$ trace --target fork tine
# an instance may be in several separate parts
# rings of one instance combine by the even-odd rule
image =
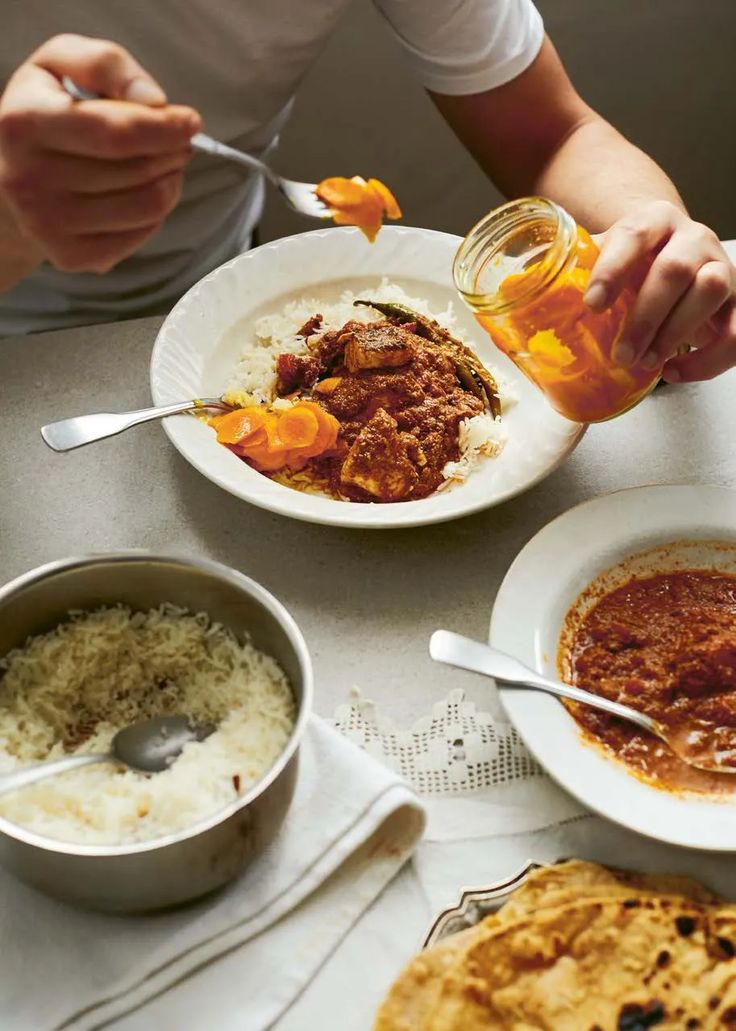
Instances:
[[[321,219],[329,219],[333,216],[331,210],[317,197],[315,192],[317,184],[304,183],[285,179],[281,179],[280,190],[290,206],[297,211],[310,217]]]

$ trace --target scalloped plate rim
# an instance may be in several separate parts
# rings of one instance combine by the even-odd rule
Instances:
[[[477,887],[464,887],[459,889],[459,898],[456,903],[443,909],[437,914],[423,940],[422,950],[431,947],[451,935],[444,932],[445,925],[454,917],[463,917],[471,900],[487,900],[494,903],[492,913],[501,908],[517,889],[523,885],[533,871],[552,864],[528,859],[512,874],[489,884]],[[477,925],[473,923],[468,923],[468,927]]]

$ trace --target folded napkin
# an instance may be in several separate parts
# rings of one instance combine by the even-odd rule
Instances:
[[[110,916],[86,912],[49,899],[0,870],[0,935],[4,946],[0,966],[0,1028],[16,1031],[44,1031],[48,1029],[90,1029],[115,1024],[153,1028],[237,1028],[241,1031],[265,1031],[285,1014],[350,929],[408,858],[423,832],[424,812],[410,786],[315,717],[311,720],[301,748],[301,761],[295,798],[277,840],[239,879],[214,897],[173,912],[143,917]]]

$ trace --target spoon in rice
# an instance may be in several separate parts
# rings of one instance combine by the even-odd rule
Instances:
[[[20,789],[52,776],[97,763],[114,763],[138,772],[149,773],[161,772],[171,767],[188,743],[204,741],[216,728],[210,724],[192,727],[184,715],[149,718],[133,724],[117,732],[112,740],[109,754],[76,755],[35,765],[8,773],[0,774],[0,796]]]
[[[674,731],[652,717],[628,706],[607,698],[541,675],[517,659],[499,650],[450,631],[438,630],[431,635],[429,648],[430,656],[435,661],[490,677],[506,688],[531,689],[595,708],[632,723],[663,741],[677,757],[692,767],[714,773],[736,774],[735,752],[720,750],[712,738],[684,728]]]
[[[227,412],[231,411],[233,406],[227,403],[221,398],[203,398],[121,413],[97,413],[69,418],[45,425],[41,429],[41,436],[48,447],[57,452],[66,452],[96,441],[116,435],[136,425],[173,415],[207,409],[212,409]]]

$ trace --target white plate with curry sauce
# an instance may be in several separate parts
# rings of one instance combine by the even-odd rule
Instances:
[[[175,447],[201,473],[228,492],[251,503],[282,515],[322,524],[366,528],[407,527],[450,520],[497,504],[532,487],[556,468],[577,444],[585,428],[554,413],[538,390],[495,347],[456,294],[452,280],[452,263],[460,238],[430,230],[385,226],[373,245],[355,228],[328,228],[278,240],[237,257],[200,281],[178,302],[160,330],[152,356],[151,391],[157,406],[186,399],[221,395],[238,360],[244,339],[260,316],[281,311],[288,302],[308,296],[327,304],[336,302],[343,291],[368,292],[385,277],[412,297],[425,298],[433,312],[443,312],[452,301],[456,320],[454,333],[504,380],[518,400],[502,417],[508,439],[500,456],[481,459],[465,481],[422,499],[387,503],[360,503],[297,490],[264,476],[216,441],[213,428],[187,414],[164,419],[164,428]]]
[[[736,704],[736,491],[716,486],[665,485],[633,488],[597,498],[572,509],[543,528],[522,550],[510,568],[495,599],[490,628],[490,642],[545,674],[563,678],[658,716],[719,740],[723,732],[733,741]],[[604,715],[598,720],[589,709],[579,723],[558,699],[531,691],[501,688],[503,706],[531,752],[556,781],[588,808],[637,832],[672,844],[708,850],[736,851],[736,774],[700,774],[678,762],[660,742]]]

